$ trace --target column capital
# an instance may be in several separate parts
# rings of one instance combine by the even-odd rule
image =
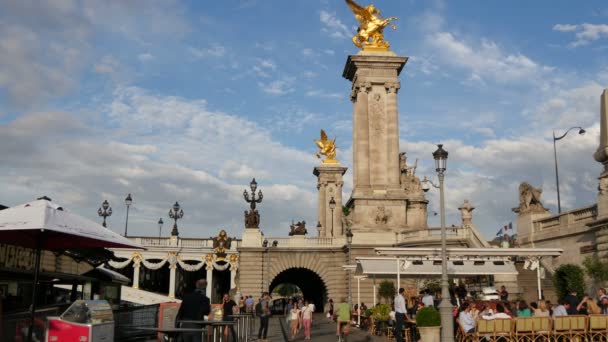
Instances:
[[[385,82],[384,86],[387,91],[388,94],[396,94],[400,88],[400,82]]]

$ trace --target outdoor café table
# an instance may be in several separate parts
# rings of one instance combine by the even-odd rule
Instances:
[[[190,320],[178,320],[179,323],[197,324],[203,326],[211,326],[212,328],[213,342],[224,342],[223,336],[223,332],[224,328],[231,325],[234,325],[238,322],[234,321],[212,321]],[[202,331],[200,328],[196,331]]]
[[[135,329],[145,331],[161,333],[167,336],[170,342],[175,341],[177,337],[179,337],[182,333],[193,332],[197,332],[202,333],[204,329],[200,328],[167,328],[147,327],[135,327]]]

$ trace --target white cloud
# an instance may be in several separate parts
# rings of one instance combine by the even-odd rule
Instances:
[[[225,47],[220,45],[212,45],[211,47],[205,48],[199,49],[201,48],[189,47],[188,49],[189,51],[194,57],[199,58],[206,58],[210,57],[215,58],[222,57],[225,55],[226,51]]]
[[[587,45],[594,41],[598,40],[602,38],[608,38],[608,24],[594,24],[584,23],[579,25],[563,24],[558,24],[554,25],[553,29],[557,31],[564,32],[576,32],[576,40],[570,43],[570,47],[575,47]]]
[[[484,80],[489,79],[500,83],[515,82],[529,82],[537,79],[533,76],[540,76],[550,72],[554,69],[540,64],[520,53],[505,53],[495,42],[483,39],[478,45],[473,45],[468,43],[449,32],[437,32],[431,34],[427,37],[426,41],[429,46],[437,51],[438,56],[443,59],[444,63],[467,70],[471,73],[469,80]]]
[[[268,83],[258,82],[258,85],[264,92],[275,95],[283,95],[295,91],[293,84],[295,79],[291,78],[283,78],[285,79],[276,80]]]
[[[148,53],[142,53],[138,55],[138,60],[141,62],[146,62],[154,59],[154,56],[152,54]]]
[[[346,99],[348,94],[344,93],[336,93],[328,92],[320,90],[313,90],[306,92],[306,96],[313,97],[331,99]]]
[[[323,25],[322,31],[328,34],[332,37],[341,39],[350,38],[352,34],[345,24],[342,23],[341,20],[336,17],[335,13],[330,13],[324,10],[321,10],[320,15],[320,20]]]
[[[112,56],[108,55],[107,55],[102,58],[100,62],[96,63],[94,66],[94,70],[96,73],[103,74],[113,74],[117,72],[121,66],[119,62]]]
[[[571,32],[577,30],[578,26],[577,25],[567,24],[557,24],[553,26],[553,30],[561,32]]]

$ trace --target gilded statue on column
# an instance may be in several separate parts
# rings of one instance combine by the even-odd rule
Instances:
[[[347,4],[353,12],[356,18],[359,22],[359,27],[356,34],[352,39],[353,43],[358,47],[365,50],[388,51],[390,44],[384,38],[383,31],[386,26],[389,26],[396,30],[396,26],[390,22],[398,19],[397,17],[383,18],[379,10],[375,6],[371,4],[364,7],[358,4],[353,0],[346,0]]]
[[[332,140],[328,139],[328,136],[322,128],[321,133],[321,138],[318,140],[314,140],[314,141],[320,150],[314,154],[317,158],[321,158],[321,155],[324,155],[326,158],[321,162],[324,164],[337,164],[338,162],[336,159],[336,148],[335,143],[336,137]]]

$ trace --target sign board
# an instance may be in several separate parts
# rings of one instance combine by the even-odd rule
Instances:
[[[181,303],[168,302],[160,303],[159,308],[159,316],[158,320],[159,328],[173,328],[175,324],[175,320]],[[164,341],[162,334],[158,334],[158,341],[160,342]]]

